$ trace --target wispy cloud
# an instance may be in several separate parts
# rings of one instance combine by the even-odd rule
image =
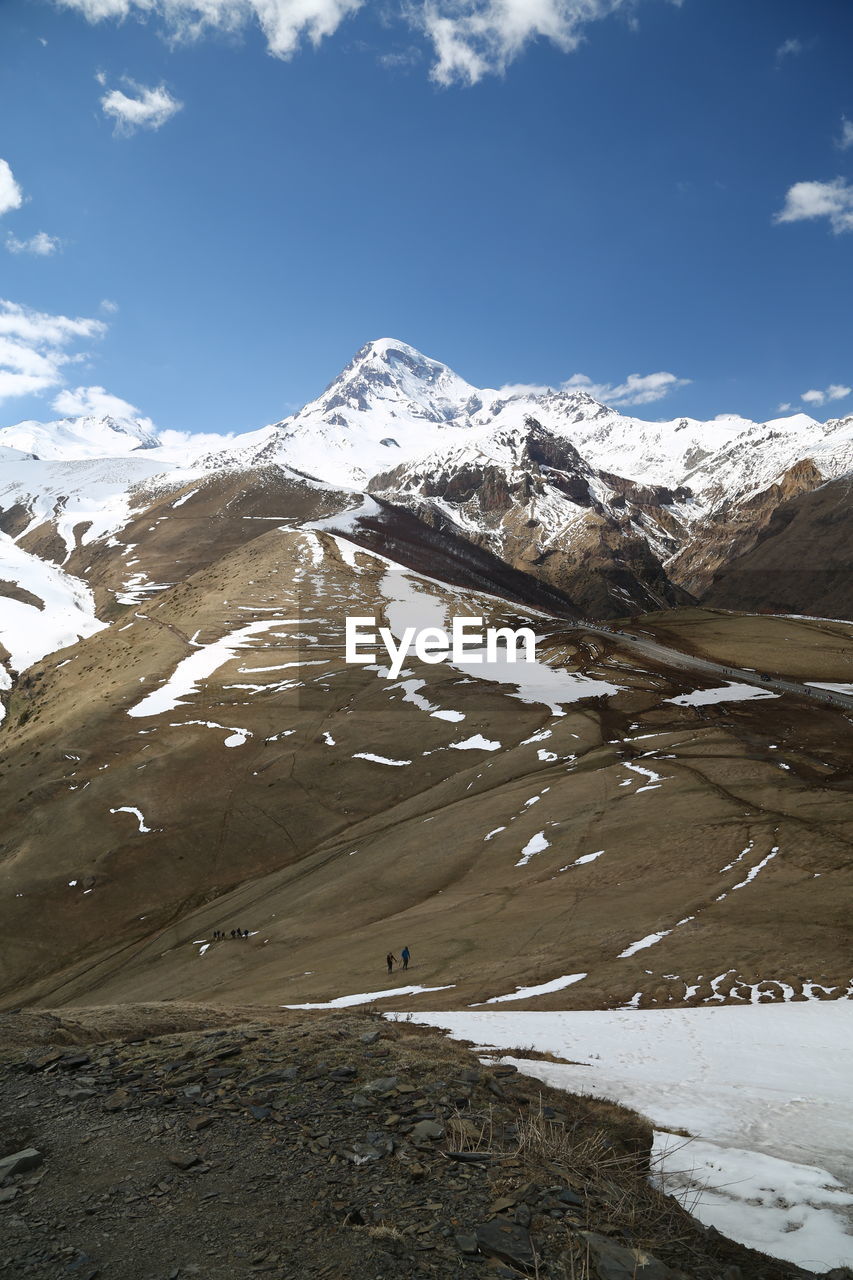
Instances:
[[[778,65],[788,57],[795,57],[803,53],[805,47],[802,41],[795,37],[785,40],[776,50],[776,60]]]
[[[845,117],[842,117],[841,126],[841,133],[836,143],[840,149],[845,150],[853,146],[853,122]]]
[[[663,399],[673,391],[690,383],[689,379],[680,378],[671,373],[664,371],[646,375],[631,374],[620,384],[596,383],[586,375],[578,373],[574,374],[557,388],[548,385],[532,384],[508,384],[500,388],[500,394],[508,396],[539,395],[556,390],[572,392],[584,392],[596,400],[614,407],[647,404]]]
[[[562,384],[564,390],[575,390],[584,391],[595,399],[612,406],[642,405],[659,401],[675,390],[689,384],[690,380],[681,378],[669,372],[662,371],[646,375],[630,374],[622,384],[596,384],[586,375],[576,374]]]
[[[141,128],[157,130],[183,108],[183,103],[174,98],[165,86],[147,87],[125,78],[124,83],[129,92],[114,88],[101,97],[101,105],[105,114],[114,120],[116,134],[126,136]],[[98,75],[99,83],[104,83],[103,77]]]
[[[29,238],[24,240],[19,239],[10,233],[7,237],[6,244],[8,251],[17,254],[28,254],[45,257],[53,254],[61,248],[61,242],[59,238],[51,236],[41,230]]]
[[[0,298],[0,402],[14,397],[40,393],[62,383],[64,366],[79,359],[80,355],[69,352],[68,348],[82,340],[100,337],[107,328],[101,321],[85,318],[74,318],[40,312]]]
[[[377,61],[388,70],[408,70],[416,66],[422,61],[423,55],[419,48],[411,46],[406,48],[388,52],[380,55]]]
[[[842,384],[830,384],[826,389],[812,389],[802,393],[801,400],[812,405],[819,406],[829,401],[844,399],[853,392],[853,388]]]
[[[784,208],[774,216],[775,223],[787,223],[826,217],[835,234],[853,230],[853,185],[849,185],[842,177],[829,182],[808,181],[795,184],[787,191]]]
[[[5,213],[21,207],[23,200],[22,190],[15,179],[10,166],[5,159],[0,159],[0,216]]]

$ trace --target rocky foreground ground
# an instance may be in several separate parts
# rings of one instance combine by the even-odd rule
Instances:
[[[550,1280],[790,1280],[810,1274],[741,1247],[702,1226],[648,1183],[651,1130],[643,1119],[616,1106],[553,1091],[499,1063],[488,1065],[434,1029],[384,1021],[370,1012],[312,1015],[149,1006],[143,1009],[0,1014],[0,1274],[46,1280],[221,1280],[257,1276],[277,1280],[378,1280],[385,1277],[539,1277]],[[829,1273],[837,1280],[853,1275],[845,1269]]]

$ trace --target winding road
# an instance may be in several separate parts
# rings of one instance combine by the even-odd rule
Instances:
[[[601,635],[613,639],[642,655],[669,665],[689,669],[718,678],[751,684],[762,689],[782,693],[790,693],[809,700],[853,711],[853,696],[814,687],[808,684],[771,676],[767,680],[755,670],[733,667],[708,660],[670,648],[646,637],[604,625],[585,623],[577,626],[578,631]]]

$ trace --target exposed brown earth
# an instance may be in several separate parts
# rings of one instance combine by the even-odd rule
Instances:
[[[127,608],[117,598],[130,577],[142,575],[142,599],[160,592],[146,590],[145,583],[176,585],[279,525],[295,525],[305,519],[326,517],[351,504],[351,496],[311,484],[279,467],[267,467],[253,471],[216,473],[178,491],[172,485],[159,491],[141,485],[134,496],[138,510],[116,537],[88,546],[79,545],[66,562],[65,569],[85,579],[94,590],[99,616],[109,621],[122,616]],[[46,525],[32,531],[20,544],[27,550],[37,550],[50,527]],[[86,527],[79,524],[74,531],[79,541]],[[65,545],[54,558],[65,561]]]
[[[19,1169],[0,1180],[0,1268],[4,1274],[52,1280],[68,1275],[83,1280],[239,1280],[260,1275],[274,1280],[449,1277],[539,1277],[550,1280],[797,1280],[811,1274],[734,1244],[696,1222],[675,1202],[649,1185],[651,1129],[640,1117],[610,1104],[559,1093],[500,1064],[487,1066],[433,1030],[349,1013],[317,1017],[169,1005],[0,1016],[0,1168]]]
[[[400,682],[342,662],[344,615],[386,616],[398,573],[350,546],[345,555],[332,536],[274,529],[243,543],[75,648],[38,665],[15,687],[3,731],[2,978],[5,1005],[184,999],[277,1004],[317,1001],[406,984],[384,973],[384,951],[412,947],[414,984],[449,988],[429,996],[431,1007],[459,1006],[571,973],[586,972],[583,982],[522,1007],[608,1007],[638,997],[642,1004],[753,997],[743,984],[763,984],[761,999],[781,998],[783,987],[839,996],[848,990],[852,742],[844,712],[790,696],[683,708],[668,700],[707,681],[639,661],[613,637],[587,637],[556,619],[533,618],[550,665],[616,686],[592,686],[561,715],[462,670],[410,661]],[[259,632],[176,706],[138,719],[126,714],[202,645],[249,624],[290,618]],[[837,679],[851,653],[842,630],[792,622],[790,660],[800,677]],[[482,613],[488,625],[532,622],[494,598],[424,582],[414,587],[451,614]],[[199,950],[215,929],[250,928],[252,938]],[[768,625],[779,649],[779,619],[753,619],[748,624],[754,647]],[[709,652],[745,657],[750,645],[709,645]],[[659,931],[668,936],[626,958],[619,954]],[[434,716],[435,709],[465,717],[457,722]]]

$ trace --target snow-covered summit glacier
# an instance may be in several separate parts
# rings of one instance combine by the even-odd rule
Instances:
[[[207,466],[232,465],[247,467],[276,463],[344,487],[362,488],[376,474],[458,439],[458,433],[471,426],[471,414],[483,406],[482,393],[459,377],[447,366],[394,339],[380,339],[366,344],[318,397],[295,414],[267,428],[244,447],[233,448],[225,454],[211,453],[206,460]]]
[[[369,412],[385,408],[391,418],[404,412],[412,417],[438,422],[457,419],[481,406],[482,393],[439,361],[427,357],[409,345],[394,339],[385,338],[366,343],[314,403],[317,409],[330,413],[339,410],[342,416],[354,411]]]

